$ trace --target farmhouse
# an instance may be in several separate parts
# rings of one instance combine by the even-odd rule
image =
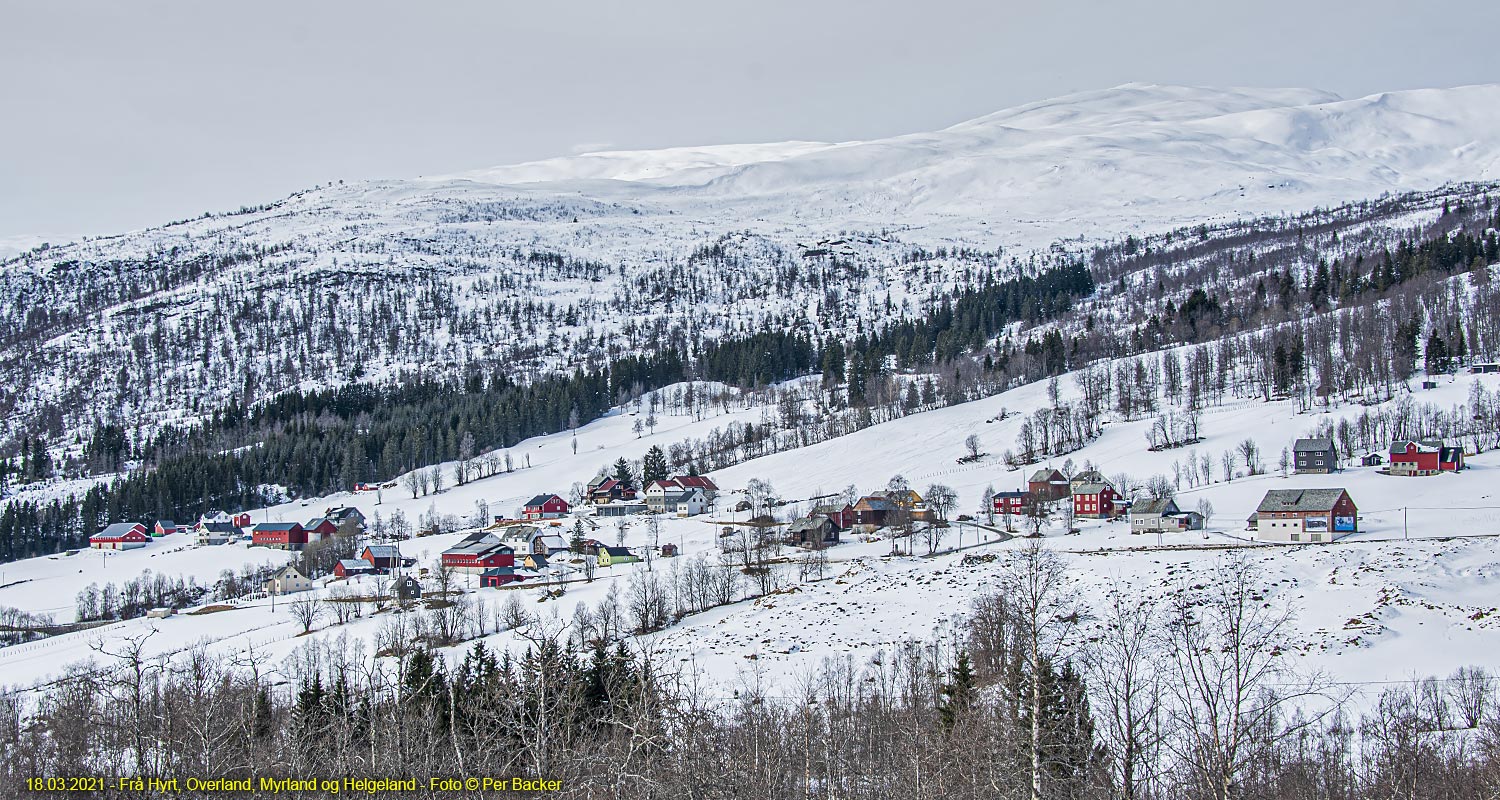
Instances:
[[[1182,512],[1171,497],[1138,501],[1130,509],[1131,533],[1136,534],[1201,530],[1203,526],[1203,516],[1195,511]]]
[[[531,535],[527,545],[526,552],[543,556],[549,556],[556,553],[568,552],[570,548],[568,541],[560,535],[537,531]]]
[[[333,536],[338,532],[339,524],[327,516],[319,519],[311,520],[305,527],[309,542],[316,542]]]
[[[197,542],[201,545],[220,545],[230,542],[240,535],[240,529],[229,523],[214,522],[198,525]]]
[[[1028,481],[1028,492],[1040,501],[1048,502],[1067,497],[1070,493],[1070,485],[1068,479],[1057,469],[1043,468],[1036,471]]]
[[[1280,489],[1268,491],[1250,521],[1260,540],[1283,542],[1321,542],[1332,541],[1345,534],[1357,531],[1357,508],[1345,489],[1339,488],[1324,489]]]
[[[786,529],[786,542],[790,545],[813,549],[839,544],[839,530],[827,516],[820,514],[814,514],[794,520]]]
[[[336,525],[341,527],[347,522],[352,522],[359,532],[365,531],[366,518],[358,508],[344,506],[325,508],[324,517],[331,519]]]
[[[1120,498],[1113,486],[1106,482],[1090,483],[1078,485],[1074,490],[1072,498],[1075,516],[1081,518],[1112,519],[1120,513],[1117,502]]]
[[[441,565],[456,571],[471,574],[481,573],[488,569],[502,567],[513,567],[515,550],[492,535],[482,531],[476,531],[441,554]]]
[[[173,534],[177,532],[178,528],[174,522],[170,520],[158,520],[150,534],[157,537]]]
[[[635,488],[627,486],[614,477],[600,476],[589,482],[586,492],[587,502],[592,505],[603,505],[621,501],[634,500],[637,494]]]
[[[1298,438],[1293,445],[1294,469],[1295,474],[1326,474],[1338,470],[1338,454],[1332,438],[1319,437],[1317,438]]]
[[[1422,440],[1403,439],[1392,442],[1388,454],[1389,465],[1388,470],[1391,475],[1410,476],[1430,476],[1445,472],[1455,472],[1464,469],[1464,454],[1462,446],[1450,446],[1441,439],[1426,439]]]
[[[308,542],[307,532],[299,522],[266,522],[255,525],[252,529],[252,546],[262,546],[278,549],[295,551],[304,549]]]
[[[144,525],[139,523],[116,523],[106,527],[98,533],[90,537],[90,547],[96,549],[125,550],[143,547],[151,540]]]
[[[717,498],[719,488],[712,480],[704,476],[675,476],[670,479],[683,489],[688,490],[697,489],[702,490],[704,498],[706,504],[712,504]]]
[[[264,590],[270,594],[287,594],[311,590],[313,586],[312,581],[298,570],[295,565],[289,564],[278,569],[265,583]]]
[[[1102,473],[1096,470],[1086,470],[1073,475],[1068,482],[1068,492],[1070,495],[1076,493],[1079,487],[1094,484],[1105,484],[1109,483]]]
[[[559,496],[554,494],[542,494],[534,497],[525,504],[523,511],[523,518],[530,520],[559,518],[566,515],[570,508],[569,504]]]
[[[705,512],[708,503],[705,493],[701,488],[692,488],[684,491],[673,500],[668,501],[664,508],[666,512],[675,514],[680,517],[696,516]]]
[[[1025,513],[1026,507],[1032,496],[1028,491],[1005,491],[995,493],[992,500],[992,506],[995,513],[1002,514],[1021,515]]]
[[[617,564],[631,563],[640,561],[640,558],[633,554],[628,548],[602,545],[598,549],[597,562],[598,566],[607,567]]]

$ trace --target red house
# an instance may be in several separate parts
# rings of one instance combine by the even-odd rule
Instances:
[[[401,559],[399,549],[393,545],[367,545],[358,558],[368,563],[371,568],[380,571],[393,569],[399,566]]]
[[[174,522],[170,520],[159,520],[155,523],[153,536],[163,536],[173,534],[177,532],[178,528]]]
[[[310,521],[305,528],[308,535],[309,541],[316,541],[331,537],[338,531],[338,524],[326,517]]]
[[[1028,481],[1028,492],[1039,500],[1048,502],[1066,498],[1069,493],[1069,481],[1059,470],[1044,468],[1036,471]]]
[[[263,546],[286,550],[303,550],[308,542],[307,530],[298,522],[267,522],[255,525],[252,530],[252,546]]]
[[[1026,507],[1031,497],[1030,492],[1020,491],[1008,491],[1004,492],[997,492],[993,497],[993,509],[995,513],[1000,514],[1021,515],[1025,514]]]
[[[1115,489],[1108,483],[1086,483],[1075,487],[1072,497],[1075,517],[1101,519],[1111,519],[1119,514],[1116,504],[1119,497]]]
[[[441,554],[442,565],[451,569],[468,573],[481,573],[489,569],[504,567],[514,567],[514,549],[484,531],[476,531]]]
[[[570,507],[568,503],[560,497],[554,494],[546,494],[536,496],[527,502],[523,510],[523,519],[547,519],[561,517],[568,513]]]
[[[1464,469],[1464,454],[1462,446],[1449,446],[1441,439],[1411,440],[1393,440],[1388,453],[1389,473],[1393,475],[1410,476],[1427,476],[1447,472],[1455,472]]]
[[[142,547],[152,541],[145,526],[139,523],[116,523],[110,525],[90,538],[90,547],[96,549],[124,550]]]
[[[370,574],[377,572],[367,561],[356,559],[340,559],[334,567],[334,574],[341,578],[346,578],[353,575]]]
[[[855,524],[856,518],[853,506],[847,503],[835,504],[815,506],[809,514],[811,516],[820,514],[826,516],[835,526],[840,531],[849,530]]]

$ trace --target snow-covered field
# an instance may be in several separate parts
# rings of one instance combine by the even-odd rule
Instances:
[[[1208,533],[1131,536],[1125,522],[1081,521],[1078,535],[1049,530],[1047,544],[1064,555],[1084,597],[1098,599],[1111,589],[1156,596],[1201,579],[1229,547],[1240,548],[1266,571],[1271,596],[1297,609],[1292,641],[1299,662],[1350,682],[1398,681],[1473,664],[1496,668],[1500,539],[1483,536],[1500,534],[1500,456],[1484,452],[1462,474],[1398,479],[1364,467],[1324,476],[1259,475],[1181,491],[1178,503],[1188,508],[1205,496],[1216,508]],[[783,687],[828,658],[849,656],[857,664],[903,642],[944,639],[977,595],[994,589],[999,561],[965,565],[962,556],[1015,548],[969,528],[942,543],[967,549],[934,557],[889,556],[890,543],[851,540],[830,551],[830,569],[821,581],[801,583],[791,568],[788,591],[695,615],[641,642],[726,692],[755,678]],[[993,455],[973,464],[958,465],[966,435],[977,433],[987,451],[1011,447],[1021,416],[991,422],[1001,409],[1030,409],[1045,403],[1045,385],[1036,383],[992,398],[911,416],[812,446],[757,459],[713,474],[730,502],[752,478],[770,482],[785,501],[838,492],[851,483],[867,494],[901,473],[917,490],[942,482],[958,491],[960,513],[974,513],[985,488],[1020,489],[1030,469],[1009,472]],[[331,505],[357,505],[368,515],[443,513],[469,517],[482,500],[496,513],[512,514],[526,498],[545,491],[562,494],[617,458],[638,459],[648,446],[701,436],[731,420],[759,420],[762,409],[752,407],[702,419],[662,414],[656,432],[637,438],[627,409],[579,429],[576,456],[567,433],[529,440],[510,450],[520,469],[414,500],[400,491],[331,497],[256,511],[253,519],[309,519]],[[200,643],[220,655],[253,651],[293,679],[293,652],[306,641],[283,602],[251,601],[217,613],[128,622],[0,650],[0,673],[10,685],[42,683],[68,664],[148,633],[147,652],[169,653]],[[144,569],[210,582],[225,567],[285,561],[288,555],[239,545],[193,549],[180,534],[107,559],[91,552],[5,564],[0,603],[69,620],[74,595],[90,582],[123,581]],[[1254,546],[1243,522],[1269,488],[1345,486],[1361,509],[1360,533],[1328,545]],[[1248,437],[1257,441],[1269,462],[1296,437],[1310,432],[1322,415],[1294,413],[1291,403],[1241,399],[1208,410],[1198,451],[1218,454]],[[1069,457],[1079,466],[1088,460],[1107,475],[1126,472],[1138,479],[1169,471],[1179,451],[1147,452],[1144,420],[1106,424],[1102,437]],[[595,583],[570,583],[564,597],[527,606],[559,627],[568,623],[576,603],[598,604],[612,585],[623,591],[637,564],[601,569]],[[717,528],[706,517],[663,520],[660,541],[679,543],[685,557],[656,560],[655,570],[670,570],[702,552],[717,553]],[[1463,401],[1474,379],[1496,390],[1500,377],[1460,375],[1416,396],[1443,409]],[[371,640],[389,614],[336,625],[324,616],[311,637]],[[401,551],[429,566],[459,533],[405,541]],[[536,589],[477,590],[492,610],[513,592],[534,601]],[[644,545],[644,526],[637,522],[625,534],[628,547]],[[613,519],[588,535],[613,544]],[[509,632],[488,637],[492,646],[511,646],[521,641]],[[1343,406],[1328,414],[1357,414],[1361,406]]]

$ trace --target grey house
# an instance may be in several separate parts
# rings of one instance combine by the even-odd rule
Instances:
[[[1338,471],[1338,456],[1332,438],[1299,438],[1293,446],[1294,472],[1298,474],[1324,474]]]
[[[1136,534],[1202,530],[1204,526],[1203,516],[1196,511],[1182,512],[1172,498],[1155,498],[1138,501],[1131,506],[1130,513],[1131,533]]]

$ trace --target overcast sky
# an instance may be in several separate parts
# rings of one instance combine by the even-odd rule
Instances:
[[[1309,86],[1354,96],[1385,90],[1500,82],[1494,53],[1500,1],[1450,0],[1439,5],[1407,0],[1326,3],[1306,0],[1082,0],[1020,3],[1007,0],[781,0],[508,2],[504,0],[262,0],[234,3],[193,0],[0,0],[0,236],[111,233],[269,200],[327,180],[438,174],[596,149],[801,139],[848,140],[938,128],[1022,102],[1134,81],[1204,85]]]

